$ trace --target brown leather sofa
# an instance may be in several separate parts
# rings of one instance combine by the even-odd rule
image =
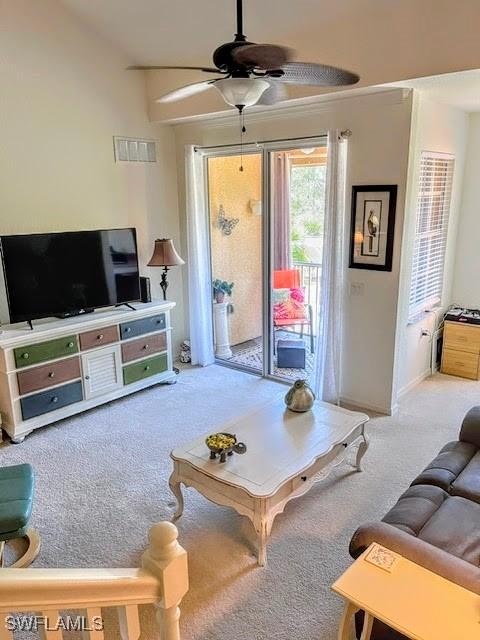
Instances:
[[[350,543],[350,553],[355,559],[374,541],[394,551],[439,575],[458,584],[480,596],[480,405],[471,409],[464,418],[458,440],[445,445],[436,457],[412,483],[381,521],[364,525],[355,532]],[[405,640],[403,636],[376,620],[370,640]],[[363,615],[359,614],[357,618],[357,634],[359,638]]]

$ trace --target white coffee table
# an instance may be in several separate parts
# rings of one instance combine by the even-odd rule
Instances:
[[[216,430],[236,434],[238,441],[246,443],[247,451],[244,455],[233,454],[225,463],[209,459],[209,451],[205,444],[205,435],[171,452],[174,468],[168,484],[179,502],[173,521],[182,516],[184,504],[181,485],[193,487],[208,499],[217,504],[234,508],[239,514],[250,517],[258,537],[258,565],[266,565],[266,541],[276,516],[283,511],[289,501],[306,493],[314,483],[326,477],[332,468],[343,461],[350,447],[358,446],[355,465],[360,472],[362,458],[368,447],[365,425],[369,418],[364,414],[343,409],[327,403],[316,401],[312,410],[306,413],[294,413],[286,409],[282,395],[243,417],[219,426]]]

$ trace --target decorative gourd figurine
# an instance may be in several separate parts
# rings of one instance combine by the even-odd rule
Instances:
[[[295,412],[305,412],[311,409],[315,400],[315,395],[305,379],[297,379],[285,396],[285,403],[288,409]]]

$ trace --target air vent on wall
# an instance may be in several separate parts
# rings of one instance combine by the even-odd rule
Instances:
[[[156,162],[156,148],[154,140],[120,137],[114,136],[114,144],[115,158],[116,162]]]

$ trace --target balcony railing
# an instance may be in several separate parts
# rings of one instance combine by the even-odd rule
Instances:
[[[300,280],[301,286],[305,291],[305,303],[311,305],[313,309],[313,331],[314,335],[317,335],[317,311],[320,297],[321,277],[321,270],[322,266],[320,263],[300,262],[294,262],[293,266],[300,271]]]

